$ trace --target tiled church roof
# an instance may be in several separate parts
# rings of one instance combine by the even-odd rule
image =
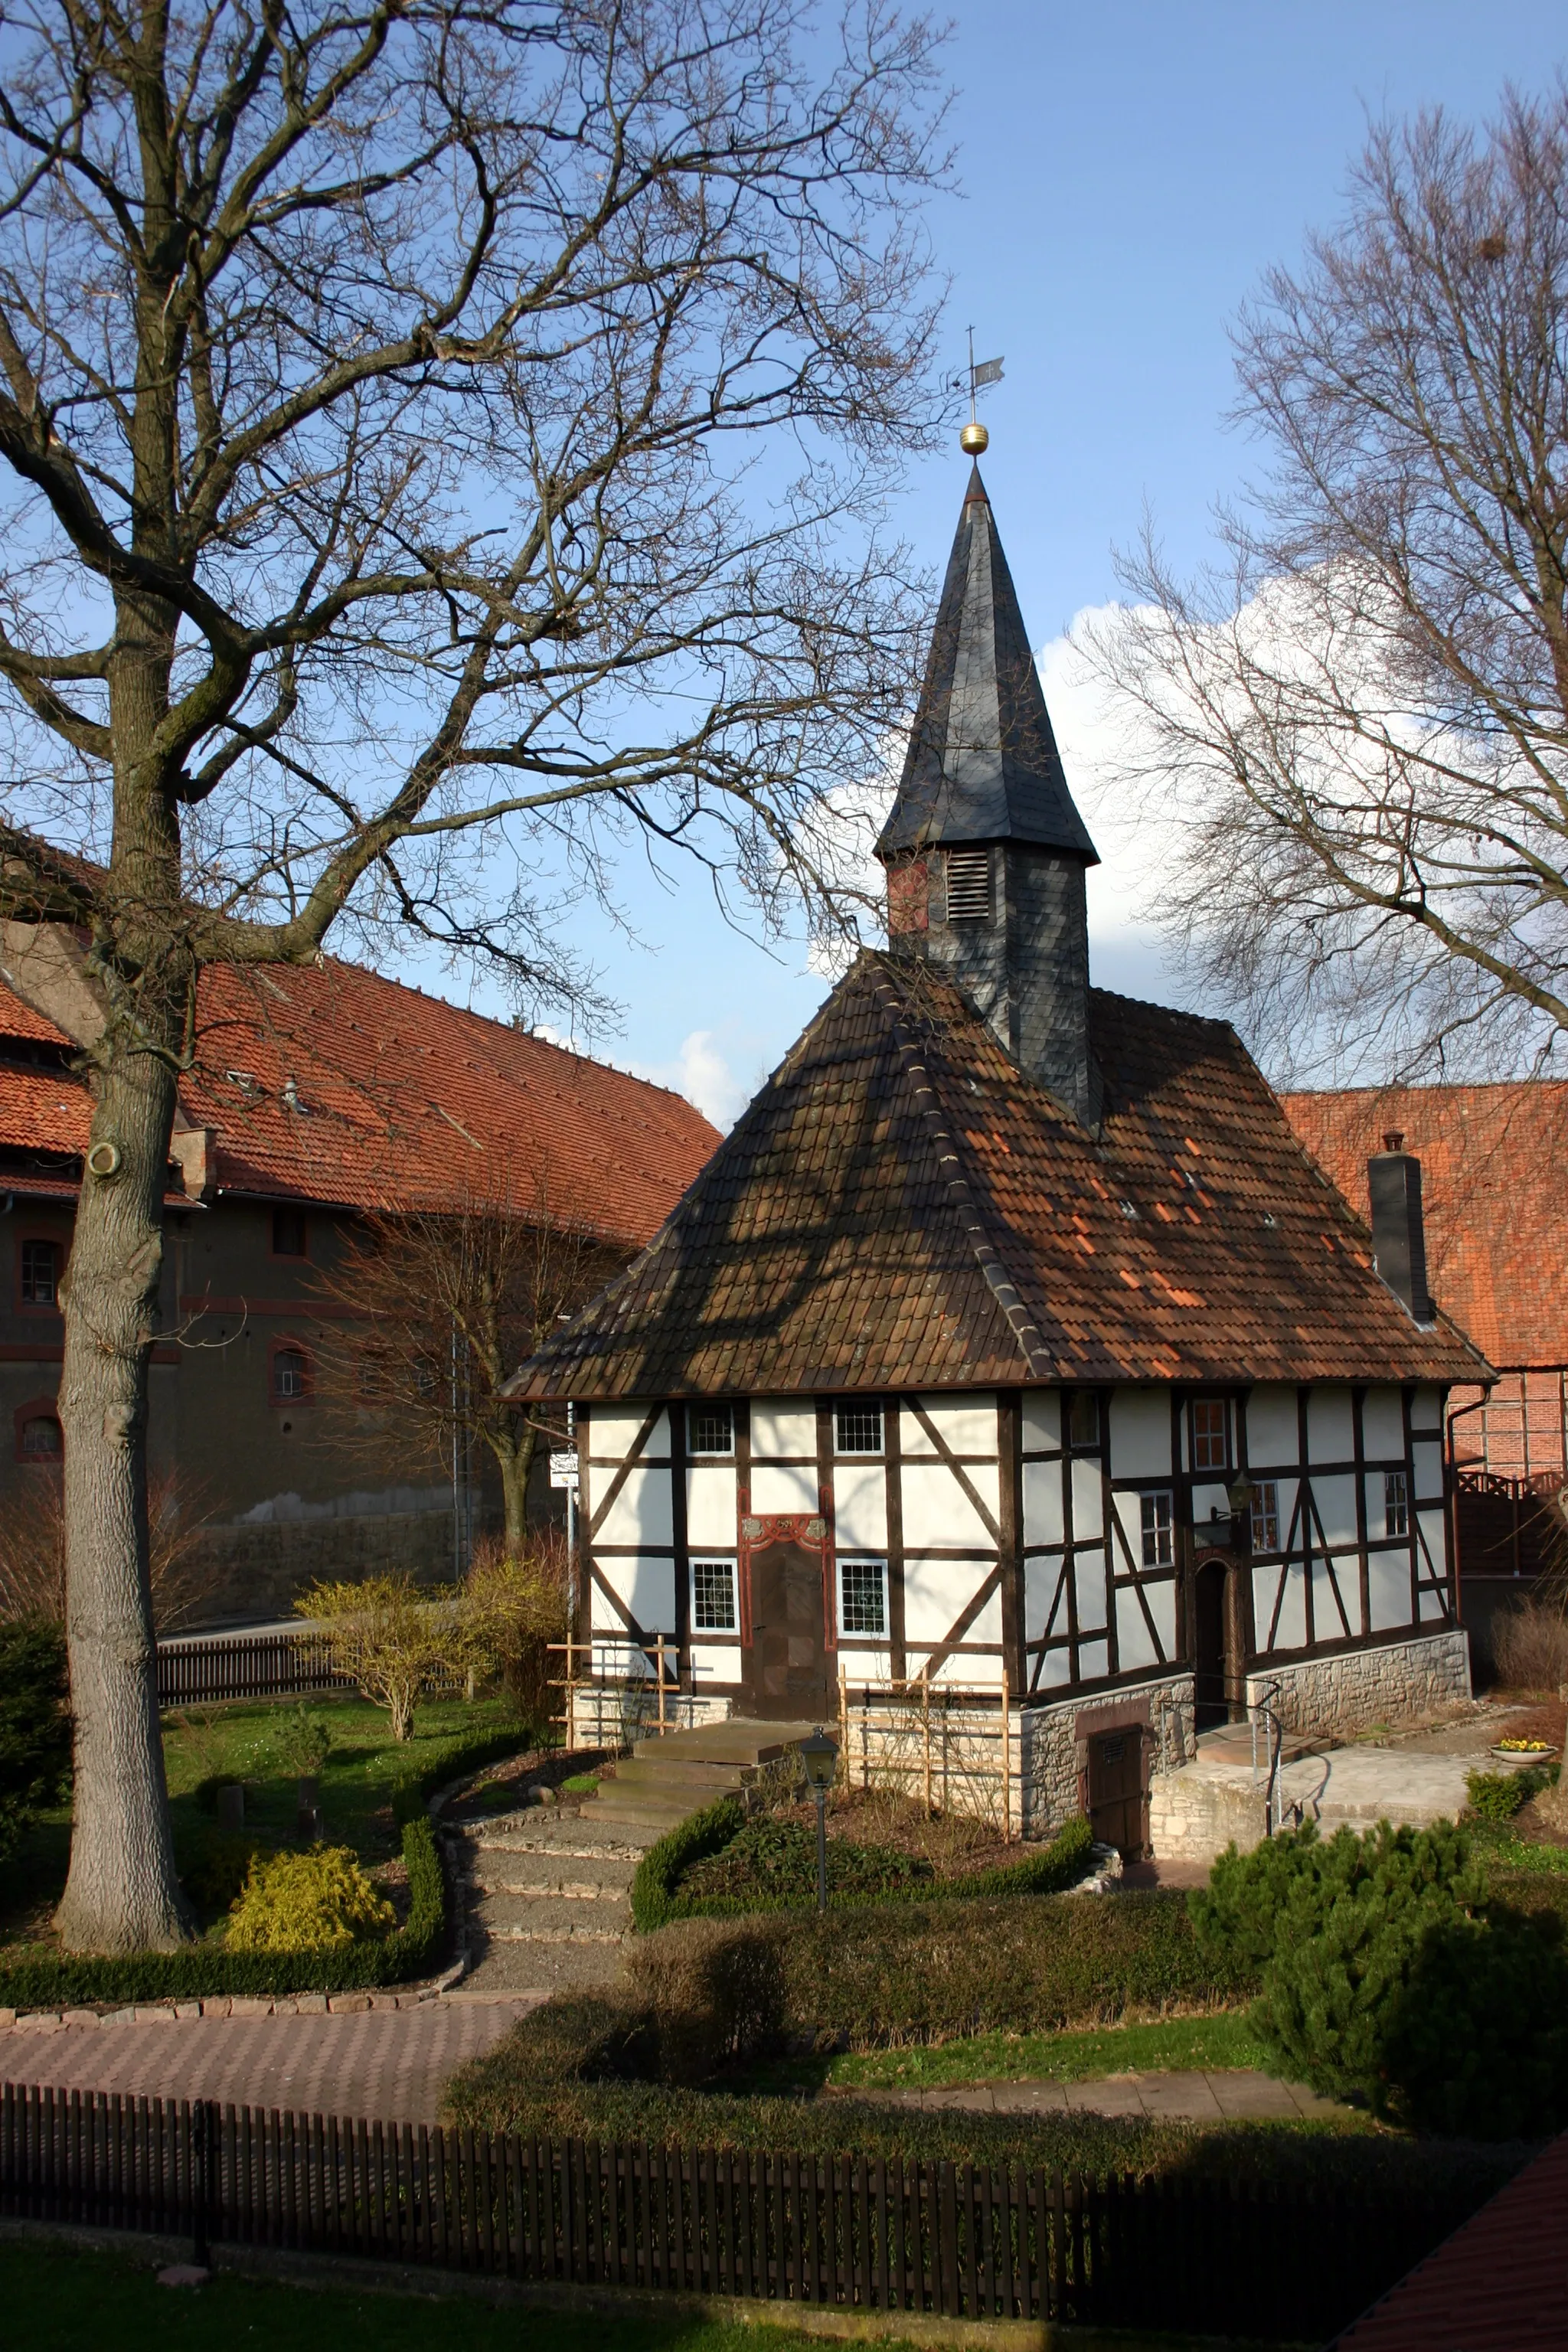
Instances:
[[[956,992],[928,971],[866,953],[835,992],[639,1260],[516,1377],[519,1393],[592,1399],[666,1394],[965,1387],[1034,1381],[1476,1379],[1479,1360],[1449,1324],[1420,1331],[1372,1270],[1369,1234],[1301,1149],[1268,1087],[1228,1026],[1091,991],[1092,1039],[1105,1080],[1106,1118],[1098,1140],[1019,1070]]]
[[[1499,1368],[1557,1368],[1568,1364],[1568,1202],[1562,1173],[1568,1152],[1568,1083],[1528,1080],[1297,1093],[1282,1097],[1284,1108],[1301,1140],[1353,1204],[1366,1200],[1366,1160],[1388,1130],[1399,1131],[1422,1162],[1428,1279],[1437,1302]]]

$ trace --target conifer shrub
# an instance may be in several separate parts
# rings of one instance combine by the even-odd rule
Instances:
[[[387,1935],[396,1923],[393,1906],[377,1893],[351,1848],[334,1847],[253,1858],[245,1885],[230,1913],[225,1945],[235,1952],[317,1952],[345,1948],[359,1940]]]
[[[1545,1769],[1529,1769],[1519,1771],[1490,1772],[1472,1769],[1467,1776],[1467,1799],[1469,1811],[1480,1820],[1496,1823],[1506,1823],[1548,1784],[1550,1776]]]
[[[65,1639],[60,1626],[39,1620],[0,1621],[0,1857],[14,1850],[38,1811],[58,1801],[68,1785],[71,1758],[71,1721],[68,1702]]]

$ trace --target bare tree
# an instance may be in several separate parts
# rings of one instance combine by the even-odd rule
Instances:
[[[174,1470],[154,1473],[148,1479],[149,1587],[153,1625],[159,1637],[174,1633],[190,1622],[223,1585],[226,1573],[203,1540],[212,1514],[203,1489]],[[41,1465],[30,1470],[0,1519],[0,1618],[37,1619],[63,1625],[67,1606],[66,1541],[63,1486],[58,1472]]]
[[[793,890],[821,907],[797,825],[840,777],[864,772],[907,701],[919,610],[878,521],[889,481],[938,422],[920,202],[942,171],[929,27],[853,0],[835,38],[790,0],[209,0],[179,16],[155,0],[23,0],[0,35],[0,456],[10,488],[0,580],[0,672],[9,686],[15,777],[0,836],[0,916],[85,932],[107,1022],[88,1059],[95,1108],[68,1283],[63,1384],[77,1817],[59,1931],[69,1948],[166,1947],[190,1932],[172,1857],[151,1664],[142,1444],[171,1124],[204,961],[252,968],[316,958],[331,925],[501,957],[530,1003],[585,984],[552,942],[552,910],[598,888],[617,840],[686,848],[773,917]]]
[[[502,1489],[506,1547],[516,1553],[526,1542],[528,1484],[540,1436],[559,1428],[557,1420],[500,1395],[502,1383],[565,1317],[584,1304],[631,1255],[579,1229],[553,1223],[542,1194],[526,1214],[504,1202],[470,1199],[447,1213],[423,1210],[372,1216],[350,1234],[335,1265],[317,1274],[318,1287],[345,1312],[332,1318],[319,1346],[319,1386],[337,1444],[347,1432],[382,1464],[393,1451],[439,1470],[451,1463],[454,1447],[484,1446],[494,1459]]]
[[[1094,634],[1100,664],[1134,705],[1126,767],[1142,809],[1162,802],[1188,829],[1184,866],[1159,883],[1163,917],[1289,1067],[1314,1060],[1341,1071],[1373,1055],[1384,1077],[1447,1066],[1523,1067],[1561,1051],[1568,1021],[1568,89],[1535,103],[1511,93],[1483,138],[1436,112],[1373,131],[1358,166],[1343,226],[1313,241],[1300,271],[1274,270],[1237,331],[1240,418],[1262,438],[1269,470],[1244,511],[1223,515],[1230,565],[1191,585],[1174,577],[1150,534],[1123,575],[1139,609]]]

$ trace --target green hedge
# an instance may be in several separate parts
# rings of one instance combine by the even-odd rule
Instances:
[[[393,1794],[394,1819],[401,1825],[423,1812],[430,1797],[446,1785],[483,1769],[486,1765],[507,1759],[535,1740],[532,1727],[521,1722],[513,1727],[475,1737],[456,1738],[430,1752],[418,1773],[411,1772],[395,1783]]]
[[[683,1918],[739,1916],[814,1908],[815,1891],[785,1895],[681,1894],[681,1882],[697,1863],[722,1853],[746,1827],[746,1817],[739,1801],[727,1795],[689,1816],[648,1849],[638,1866],[631,1891],[632,1916],[638,1932],[647,1933]],[[1088,1871],[1093,1840],[1088,1822],[1078,1816],[1041,1852],[1015,1864],[939,1881],[921,1880],[835,1896],[833,1916],[870,1905],[938,1904],[959,1898],[980,1900],[1055,1894],[1077,1883]]]
[[[156,2001],[163,1999],[332,1992],[397,1983],[431,1972],[440,1962],[447,1923],[441,1862],[430,1823],[422,1813],[404,1824],[403,1847],[411,1898],[408,1920],[390,1935],[322,1955],[229,1954],[219,1945],[110,1958],[66,1958],[23,1961],[0,1969],[0,2006],[29,2009]]]

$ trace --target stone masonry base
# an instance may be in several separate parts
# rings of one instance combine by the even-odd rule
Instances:
[[[1288,1731],[1306,1736],[1351,1737],[1375,1726],[1394,1727],[1423,1719],[1472,1697],[1468,1638],[1462,1628],[1452,1628],[1258,1672],[1247,1679],[1248,1705],[1263,1705],[1271,1684],[1279,1686],[1271,1703]]]

